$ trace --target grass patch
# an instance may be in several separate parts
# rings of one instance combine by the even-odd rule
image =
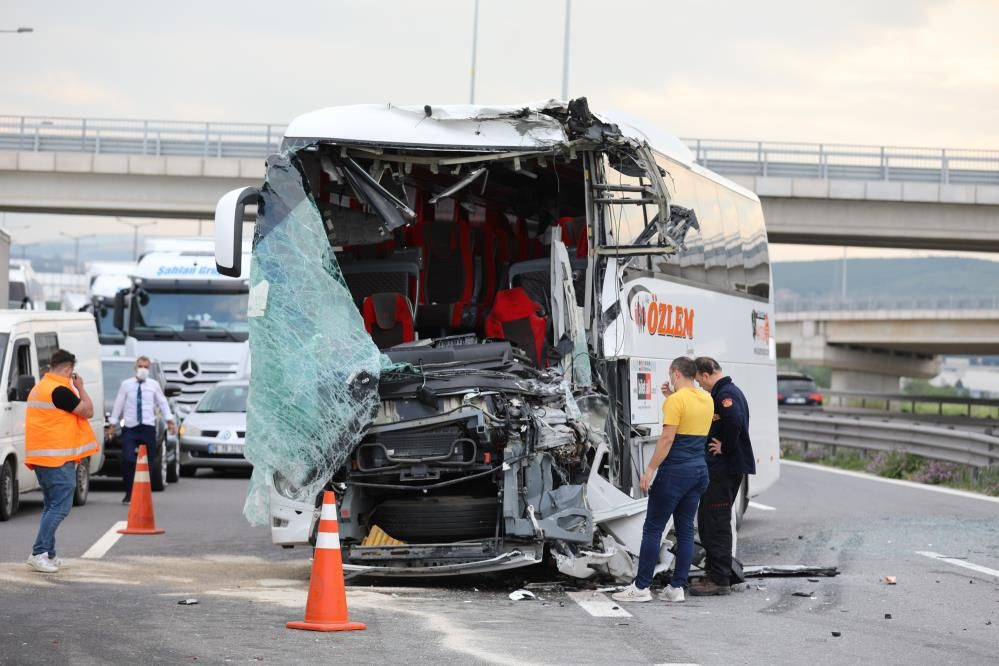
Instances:
[[[863,471],[887,478],[906,480],[934,485],[940,485],[999,497],[999,466],[980,468],[931,460],[897,450],[886,452],[869,452],[862,450],[839,447],[835,448],[818,445],[803,446],[797,443],[782,444],[781,455],[783,459],[814,463],[854,471]]]

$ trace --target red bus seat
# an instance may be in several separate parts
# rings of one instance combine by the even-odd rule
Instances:
[[[530,298],[524,289],[518,287],[497,292],[493,309],[486,319],[485,326],[486,335],[494,338],[505,339],[516,344],[527,353],[537,367],[542,368],[548,364],[545,351],[545,336],[547,328],[546,319],[541,315],[544,311],[540,305]]]
[[[383,292],[369,295],[363,299],[362,311],[365,327],[378,347],[383,349],[414,340],[414,320],[412,306],[408,298],[400,293],[392,292]]]

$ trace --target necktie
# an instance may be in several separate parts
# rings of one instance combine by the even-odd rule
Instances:
[[[143,419],[142,396],[142,382],[137,382],[137,419],[138,425],[143,425]]]

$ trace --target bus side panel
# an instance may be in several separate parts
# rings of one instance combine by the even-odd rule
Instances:
[[[678,356],[710,356],[716,359],[746,395],[751,413],[750,433],[757,461],[757,474],[750,479],[750,492],[754,496],[772,485],[779,477],[779,448],[776,394],[776,362],[773,341],[773,313],[769,303],[708,290],[666,280],[643,277],[625,283],[620,291],[620,313],[608,327],[616,331],[615,336],[605,336],[603,353],[610,357],[630,359],[630,392],[634,400],[641,392],[645,398],[641,413],[627,415],[648,427],[653,436],[661,433],[661,420],[651,418],[661,412],[663,398],[658,388],[665,380],[669,361]]]

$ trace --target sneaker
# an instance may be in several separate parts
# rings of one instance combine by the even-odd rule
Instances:
[[[708,578],[702,578],[690,584],[689,591],[692,596],[722,596],[731,594],[731,586],[725,585],[719,585]]]
[[[652,600],[652,596],[651,592],[648,588],[642,589],[637,588],[633,582],[621,591],[613,594],[612,597],[615,601],[624,602],[647,602]]]
[[[64,562],[61,558],[57,556],[53,558],[46,553],[47,559],[48,557],[49,562],[58,568],[61,568],[65,566]]]
[[[58,567],[49,560],[47,553],[30,556],[27,560],[26,564],[37,572],[46,573],[55,573],[59,571]]]
[[[663,601],[677,603],[684,602],[685,600],[684,588],[675,588],[670,585],[666,585],[658,597]]]

